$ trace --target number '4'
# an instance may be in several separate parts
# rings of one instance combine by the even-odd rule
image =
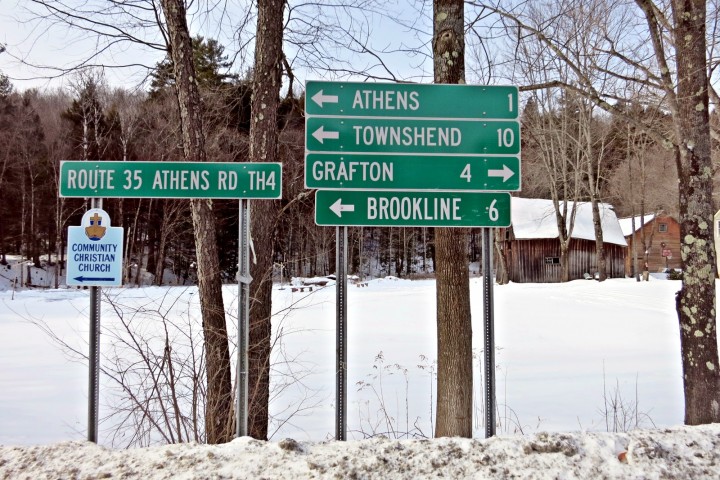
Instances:
[[[471,169],[470,164],[467,164],[464,168],[460,176],[460,178],[464,178],[467,180],[468,184],[471,180],[472,175],[471,174]]]

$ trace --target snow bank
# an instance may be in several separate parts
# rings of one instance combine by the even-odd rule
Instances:
[[[417,478],[548,479],[714,479],[720,477],[720,425],[711,425],[625,433],[542,433],[526,436],[495,437],[487,440],[464,439],[404,440],[373,439],[347,442],[303,443],[288,439],[276,443],[262,442],[245,437],[221,446],[182,444],[142,449],[110,450],[90,443],[68,442],[44,446],[16,447],[0,447],[0,478],[53,478],[194,479],[199,478],[234,479],[256,478],[273,479],[344,478],[412,479]]]

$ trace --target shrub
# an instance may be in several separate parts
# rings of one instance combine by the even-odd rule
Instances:
[[[672,269],[667,272],[667,279],[670,280],[682,280],[683,278],[683,272],[680,270],[674,269]]]

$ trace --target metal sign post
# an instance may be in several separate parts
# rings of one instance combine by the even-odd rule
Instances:
[[[90,208],[83,215],[80,226],[68,226],[66,282],[68,286],[74,285],[90,287],[89,338],[89,350],[88,357],[89,375],[88,398],[88,441],[97,443],[99,418],[100,331],[101,303],[101,286],[117,286],[122,284],[122,274],[123,242],[124,229],[120,227],[112,227],[109,215],[102,208],[102,198],[91,198]]]
[[[236,374],[237,382],[236,409],[236,437],[248,436],[248,354],[249,332],[249,290],[251,281],[249,264],[250,222],[250,209],[249,200],[242,198],[239,202],[239,241],[238,272],[237,276],[239,292],[238,305],[238,349]]]
[[[517,191],[521,188],[519,90],[514,86],[487,86],[309,81],[306,85],[305,119],[305,186],[318,189],[315,199],[315,224],[323,226],[336,226],[337,244],[337,314],[338,330],[336,438],[345,440],[345,333],[346,324],[345,283],[347,226],[448,227],[483,227],[485,285],[484,290],[486,375],[487,437],[495,434],[492,244],[492,228],[507,227],[511,222],[509,191]]]
[[[337,321],[336,380],[336,440],[346,441],[347,401],[347,348],[347,240],[347,226],[336,228],[336,304],[337,312],[336,317]]]
[[[279,199],[282,195],[282,164],[269,162],[233,162],[71,161],[61,161],[59,197],[93,198],[93,205],[98,197],[113,198],[211,198],[240,199],[240,222],[238,272],[239,297],[238,306],[238,340],[236,418],[236,432],[238,436],[247,435],[248,381],[249,286],[251,279],[249,269],[249,231],[250,211],[248,199]],[[111,262],[110,258],[122,259],[122,236],[111,253],[120,252],[116,255],[103,255],[103,265],[87,267],[84,263],[78,267],[81,272],[102,272],[103,276],[79,274],[71,276],[68,267],[68,284],[74,281],[84,285],[121,285],[121,273],[113,275],[115,269],[121,272],[121,262]],[[94,432],[89,434],[91,442],[97,436],[97,390],[93,404],[93,390],[97,384],[92,358],[100,356],[93,348],[94,324],[91,319],[91,379],[90,422],[94,427]],[[96,316],[99,327],[99,291],[93,287],[91,298],[97,297]]]
[[[101,286],[90,286],[90,293],[89,357],[88,420],[88,441],[97,443],[98,436],[99,414],[99,393],[100,337],[101,295]],[[102,199],[94,198],[91,201],[91,209],[102,209]]]
[[[495,436],[496,427],[495,418],[495,369],[494,346],[494,316],[493,289],[494,281],[492,256],[493,258],[493,228],[482,228],[483,269],[484,327],[484,351],[485,383],[485,438]]]

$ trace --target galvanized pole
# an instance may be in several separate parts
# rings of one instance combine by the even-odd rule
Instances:
[[[482,228],[483,270],[484,344],[485,388],[485,437],[489,438],[495,435],[496,428],[495,415],[495,369],[494,346],[494,314],[493,291],[494,280],[492,259],[493,255],[492,243],[493,228]]]
[[[238,347],[236,371],[237,381],[236,408],[236,437],[248,436],[248,357],[249,327],[249,291],[251,279],[249,267],[250,215],[249,199],[240,199],[239,204],[239,239],[238,272],[237,276],[239,292],[238,297],[238,336],[237,343]]]
[[[99,414],[99,393],[100,351],[100,328],[101,306],[101,287],[97,286],[90,286],[90,293],[89,360],[88,415],[88,441],[97,443],[98,436]],[[102,208],[102,199],[94,198],[91,201],[91,208]]]
[[[338,227],[336,229],[336,300],[337,310],[336,314],[337,322],[336,373],[336,440],[346,441],[347,401],[347,378],[346,374],[347,364],[347,275],[347,226]]]

